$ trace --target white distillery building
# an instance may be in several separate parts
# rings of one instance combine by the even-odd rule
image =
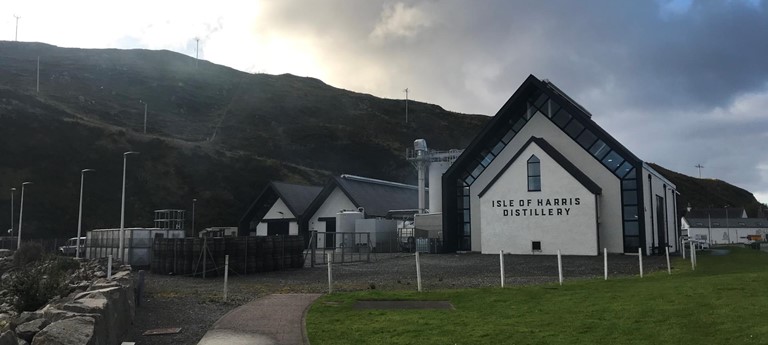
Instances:
[[[446,251],[472,251],[497,254],[500,250],[515,254],[554,254],[559,250],[565,255],[598,255],[605,248],[612,253],[637,253],[640,247],[644,254],[663,253],[665,247],[676,250],[679,237],[676,209],[676,187],[597,125],[591,114],[550,82],[530,75],[525,81],[442,176],[442,230],[443,246]]]
[[[271,181],[263,190],[246,211],[239,223],[238,230],[240,236],[303,235],[308,240],[306,224],[302,220],[308,207],[322,191],[322,187],[316,186],[292,184]]]
[[[690,209],[686,215],[681,218],[681,229],[683,235],[695,240],[702,241],[712,245],[729,244],[746,244],[755,241],[760,241],[765,240],[768,233],[768,221],[764,218],[748,218],[746,212],[743,208],[708,208],[703,209]]]

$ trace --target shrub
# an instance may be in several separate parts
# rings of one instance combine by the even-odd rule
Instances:
[[[14,264],[17,268],[28,264],[34,262],[40,261],[43,256],[43,249],[41,244],[32,242],[25,242],[19,247],[14,254]]]
[[[54,256],[47,256],[43,259],[39,259],[17,267],[10,277],[3,281],[4,288],[8,291],[15,297],[14,306],[15,310],[20,313],[24,311],[34,311],[46,305],[51,298],[65,295],[68,291],[67,279],[69,272],[79,267],[79,263],[73,259]]]

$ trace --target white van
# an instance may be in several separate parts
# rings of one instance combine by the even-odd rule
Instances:
[[[59,253],[63,255],[74,256],[76,255],[77,245],[77,237],[74,237],[67,240],[64,246],[59,247]],[[80,237],[80,250],[81,256],[84,256],[84,251],[86,247],[85,242],[86,244],[86,237]]]

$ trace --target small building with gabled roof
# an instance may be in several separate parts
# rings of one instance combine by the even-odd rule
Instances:
[[[239,222],[239,232],[240,236],[255,235],[261,236],[276,235],[303,235],[308,239],[306,226],[302,226],[301,220],[310,204],[322,192],[322,187],[305,185],[292,184],[272,181],[268,184],[249,207]]]

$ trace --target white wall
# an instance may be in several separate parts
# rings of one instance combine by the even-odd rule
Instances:
[[[670,251],[673,252],[677,250],[679,240],[676,231],[675,202],[676,195],[670,182],[662,179],[655,173],[643,167],[642,186],[643,184],[643,201],[645,213],[645,224],[646,244],[645,253],[650,253],[652,247],[654,243],[658,243],[657,228],[657,208],[664,208],[664,205],[658,205],[656,198],[657,195],[663,197],[666,201],[666,227],[665,231],[670,247]],[[648,178],[649,174],[651,178],[650,186]]]
[[[532,136],[544,138],[548,142],[577,167],[602,188],[602,193],[599,199],[600,206],[599,233],[600,242],[599,248],[606,247],[610,253],[623,253],[623,230],[620,180],[589,153],[542,114],[537,113],[531,119],[473,184],[471,189],[472,245],[472,251],[481,251],[481,242],[482,226],[480,218],[480,202],[477,196],[492,179]]]
[[[768,231],[768,229],[762,228],[735,227],[731,228],[706,228],[700,228],[697,227],[688,229],[689,237],[693,239],[699,239],[706,240],[711,233],[711,244],[715,245],[720,244],[731,244],[736,243],[745,244],[751,242],[746,239],[747,235],[760,235],[764,238]]]
[[[532,254],[531,247],[533,241],[541,241],[541,254],[556,254],[558,250],[567,255],[598,255],[596,207],[596,197],[539,147],[532,143],[480,199],[481,223],[482,227],[481,242],[482,253],[498,253],[500,249],[513,254]],[[540,159],[541,175],[541,191],[529,192],[527,184],[527,159],[534,154]],[[532,211],[545,214],[532,216],[522,215]],[[561,205],[562,199],[566,199],[566,205]]]
[[[310,217],[308,227],[310,231],[314,231],[325,232],[325,222],[319,220],[319,218],[327,217],[331,217],[335,218],[337,213],[342,210],[358,210],[352,202],[337,186],[334,189],[324,201],[314,214]],[[318,247],[325,247],[325,236],[318,236]]]
[[[295,219],[296,217],[289,209],[282,199],[278,197],[278,199],[272,206],[263,218],[264,220],[277,219]],[[256,236],[268,236],[268,224],[264,222],[260,222],[257,226],[256,231]],[[289,224],[289,235],[298,235],[298,225],[297,221],[291,221]],[[277,213],[282,212],[283,214]]]

